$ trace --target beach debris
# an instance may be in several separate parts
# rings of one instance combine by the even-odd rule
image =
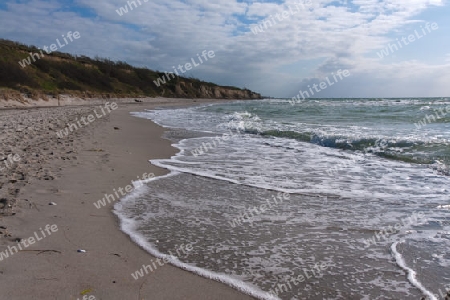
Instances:
[[[80,249],[78,249],[77,252],[80,253],[86,253],[86,250]]]
[[[134,101],[139,103],[144,102],[142,100],[134,99]]]
[[[57,250],[20,250],[20,252],[38,252],[37,255],[39,255],[39,254],[48,252],[59,253],[61,254],[61,252]]]
[[[37,250],[35,251],[40,252],[36,254],[38,255],[42,253],[52,252],[53,253],[57,253],[61,254],[61,252],[57,250]]]
[[[49,205],[53,206],[56,205],[58,205],[54,202],[50,202]]]
[[[90,293],[94,290],[91,288],[83,290],[80,294],[83,295],[85,295]]]
[[[114,130],[119,130],[121,128],[117,127],[114,127]]]

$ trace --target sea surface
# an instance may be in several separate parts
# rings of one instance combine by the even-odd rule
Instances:
[[[425,295],[429,299],[443,299],[444,291],[450,288],[450,114],[444,109],[450,105],[449,98],[419,98],[415,99],[309,99],[293,105],[285,99],[269,99],[254,101],[242,101],[175,109],[163,109],[132,113],[137,117],[150,119],[168,129],[166,136],[180,152],[169,159],[151,160],[152,164],[171,170],[169,175],[152,179],[116,204],[115,211],[122,221],[122,229],[147,250],[158,257],[167,257],[177,266],[226,283],[259,299],[418,299]],[[193,246],[189,252],[175,251],[187,245]]]

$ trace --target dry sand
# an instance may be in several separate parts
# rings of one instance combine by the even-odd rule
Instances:
[[[111,211],[112,204],[100,209],[95,208],[93,203],[102,198],[104,194],[125,186],[144,173],[165,174],[166,170],[151,165],[147,160],[157,158],[167,158],[176,152],[169,141],[159,138],[165,130],[149,121],[130,116],[129,112],[141,110],[163,105],[183,105],[215,101],[209,100],[169,99],[145,99],[143,103],[135,103],[134,99],[120,102],[118,109],[63,138],[58,138],[56,132],[77,117],[91,114],[95,106],[63,107],[0,111],[1,140],[0,151],[11,158],[0,162],[2,168],[6,162],[13,161],[0,171],[0,251],[8,251],[8,247],[16,246],[21,238],[28,242],[28,248],[21,242],[22,252],[9,251],[9,257],[0,261],[0,299],[84,299],[115,299],[253,299],[223,284],[206,279],[169,265],[164,266],[138,280],[134,280],[131,275],[144,264],[149,264],[153,257],[131,241],[129,237],[120,231],[117,218]],[[29,237],[36,237],[34,245],[30,245]],[[53,231],[47,225],[57,225],[57,230]],[[20,157],[19,161],[11,160],[16,154]],[[84,249],[86,253],[78,253],[77,249]],[[52,201],[57,205],[49,205]]]

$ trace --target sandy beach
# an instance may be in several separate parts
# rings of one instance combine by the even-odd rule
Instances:
[[[145,99],[140,103],[130,100],[117,102],[117,109],[106,108],[104,99],[96,106],[75,106],[0,110],[2,168],[0,172],[0,291],[0,299],[253,299],[221,283],[215,282],[166,264],[137,281],[130,275],[154,258],[133,242],[120,230],[117,218],[112,212],[113,203],[98,209],[93,204],[105,195],[125,187],[145,173],[159,175],[165,174],[166,170],[150,165],[148,159],[167,158],[176,152],[169,141],[161,138],[164,129],[147,120],[131,116],[130,112],[153,108],[159,106],[191,105],[215,100],[165,99]],[[64,136],[62,131],[67,124],[78,124],[73,131]],[[110,98],[109,103],[116,102]]]

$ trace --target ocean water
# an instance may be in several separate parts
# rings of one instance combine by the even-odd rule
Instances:
[[[163,109],[134,113],[135,117],[147,118],[167,128],[166,136],[180,152],[170,159],[152,160],[152,164],[171,170],[169,175],[150,180],[115,206],[115,211],[121,220],[123,230],[155,256],[168,258],[177,266],[226,283],[259,299],[419,299],[423,296],[429,299],[441,299],[450,286],[450,112],[446,113],[450,100],[442,98],[424,99],[309,99],[293,105],[282,99],[235,102],[176,109]],[[182,253],[174,251],[182,245],[191,245],[191,251]]]

